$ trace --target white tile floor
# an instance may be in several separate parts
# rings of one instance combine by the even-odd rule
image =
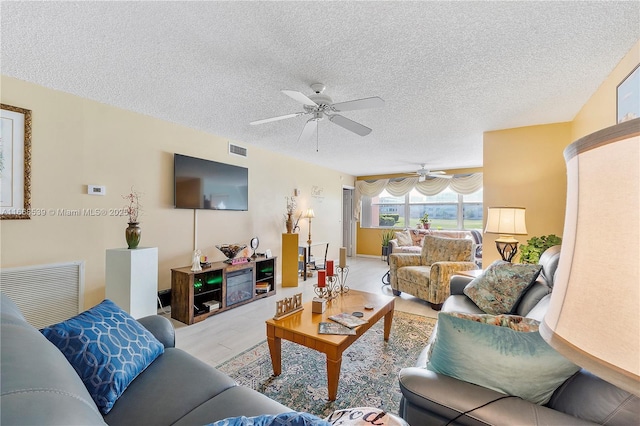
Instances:
[[[314,298],[313,285],[317,280],[315,276],[304,281],[301,277],[297,287],[282,288],[278,283],[276,295],[253,302],[210,317],[203,321],[189,326],[177,321],[172,320],[176,330],[176,346],[213,365],[219,364],[266,339],[265,332],[265,320],[274,316],[276,300],[302,292],[304,303]],[[351,288],[364,291],[392,295],[390,286],[383,286],[382,277],[388,270],[388,265],[378,257],[357,257],[348,259],[349,273],[346,284]],[[428,303],[403,293],[400,297],[396,297],[395,310],[436,318],[437,313],[430,308]]]

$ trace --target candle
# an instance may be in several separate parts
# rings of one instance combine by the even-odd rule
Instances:
[[[334,261],[332,260],[327,260],[326,263],[326,270],[327,276],[333,276],[334,274]]]
[[[340,251],[339,266],[340,268],[344,268],[346,265],[346,248],[341,246]]]
[[[325,287],[326,285],[326,271],[324,270],[319,270],[318,273],[318,287]]]

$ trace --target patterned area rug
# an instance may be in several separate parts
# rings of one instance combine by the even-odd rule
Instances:
[[[343,353],[337,401],[328,401],[326,373],[326,360],[323,354],[288,341],[282,340],[282,375],[274,377],[268,347],[265,341],[216,367],[232,377],[240,384],[254,389],[295,410],[312,413],[323,418],[335,410],[354,407],[376,407],[394,414],[398,413],[401,395],[397,375],[401,368],[415,365],[417,357],[426,344],[435,324],[435,319],[396,311],[394,317],[390,338],[388,342],[383,341],[383,322],[382,318]]]

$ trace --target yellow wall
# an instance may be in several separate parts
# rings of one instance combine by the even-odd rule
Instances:
[[[526,217],[528,236],[515,236],[522,243],[533,236],[547,235],[551,233],[561,236],[563,231],[566,191],[566,170],[563,153],[566,146],[578,139],[599,130],[616,124],[616,86],[640,63],[640,41],[638,41],[619,63],[585,104],[571,122],[551,124],[487,132],[484,135],[483,155],[484,159],[484,204],[486,213],[486,207],[505,205],[527,207]],[[495,248],[495,235],[484,234],[483,264],[487,265],[500,257]],[[503,167],[506,163],[515,167]]]
[[[573,120],[572,140],[576,140],[580,138],[596,131],[616,124],[616,119],[617,87],[625,78],[640,62],[640,41],[638,41],[619,63],[582,108]]]
[[[225,258],[215,247],[216,243],[248,243],[252,236],[260,237],[259,252],[269,248],[274,255],[280,256],[286,204],[285,197],[292,195],[294,187],[302,190],[297,202],[299,209],[314,208],[313,240],[330,242],[329,256],[337,258],[342,239],[342,185],[354,185],[354,177],[268,151],[242,142],[231,141],[248,148],[248,159],[228,154],[227,139],[7,77],[1,76],[2,103],[32,110],[33,123],[32,148],[32,208],[73,210],[95,208],[118,209],[126,203],[121,197],[133,186],[143,194],[142,236],[141,247],[159,247],[159,289],[170,288],[170,269],[190,264],[194,244],[215,262]],[[81,260],[85,260],[85,307],[97,304],[104,296],[105,249],[127,247],[123,236],[128,220],[124,217],[73,217],[49,214],[27,220],[2,220],[1,224],[0,266],[10,267]],[[182,210],[173,208],[173,156],[175,152],[249,168],[249,212],[236,212]],[[106,185],[106,196],[87,196],[87,184]],[[311,197],[312,186],[323,188],[322,197]],[[300,234],[307,235],[307,221],[300,220]],[[49,291],[43,282],[43,291]]]
[[[357,247],[357,254],[379,256],[381,255],[382,246],[381,239],[383,229],[375,228],[360,228],[360,221],[357,224],[357,237],[356,241]]]
[[[531,237],[551,234],[562,235],[566,194],[566,176],[563,155],[563,150],[571,140],[571,123],[532,126],[484,133],[483,161],[484,165],[484,198],[485,216],[488,207],[510,206],[526,208],[526,222],[528,235],[515,236],[521,244]],[[488,265],[500,257],[495,247],[495,239],[499,236],[491,234],[483,234],[483,265]]]

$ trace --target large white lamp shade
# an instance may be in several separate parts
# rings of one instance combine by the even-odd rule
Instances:
[[[541,325],[540,333],[547,342],[567,358],[603,379],[629,392],[640,395],[640,145],[640,117],[597,132],[577,141],[567,147],[564,154],[567,168],[567,203],[561,255],[549,309]]]

